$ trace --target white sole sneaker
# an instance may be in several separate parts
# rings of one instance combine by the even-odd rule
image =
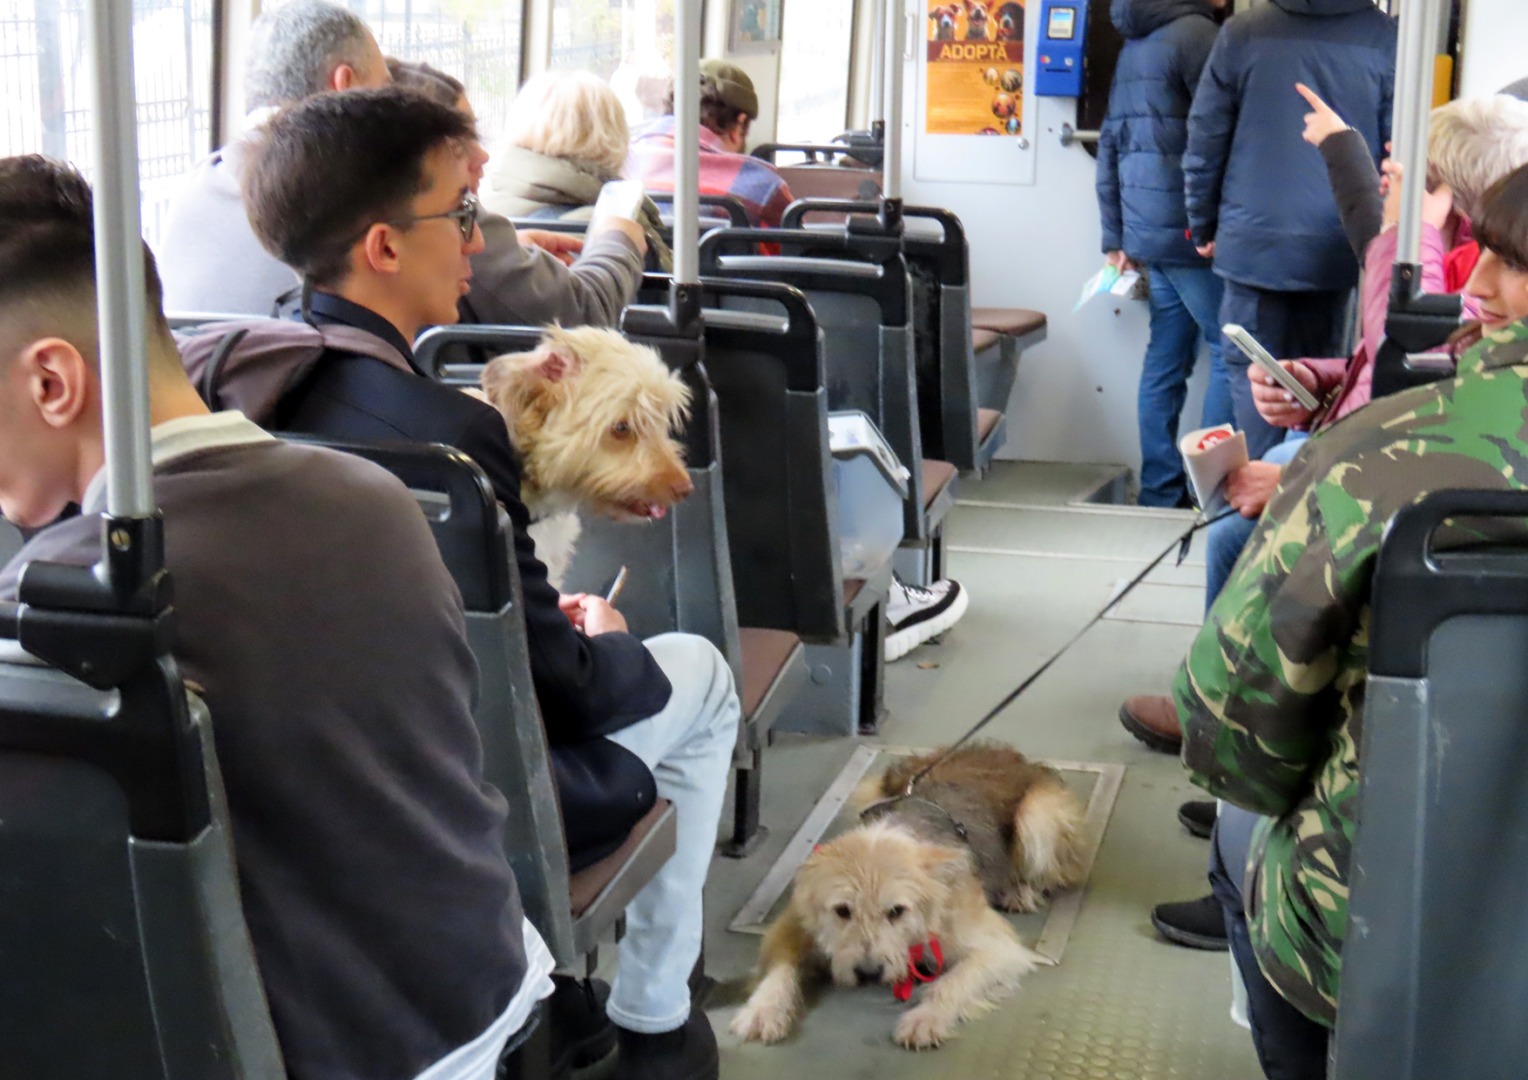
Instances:
[[[967,609],[969,597],[963,586],[947,609],[926,620],[918,622],[899,631],[888,633],[884,642],[885,661],[889,663],[899,659],[917,647],[951,628],[963,615]]]

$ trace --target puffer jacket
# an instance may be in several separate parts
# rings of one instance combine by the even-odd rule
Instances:
[[[1122,250],[1137,263],[1203,264],[1187,237],[1182,156],[1188,142],[1187,123],[1194,92],[1218,32],[1209,0],[1113,0],[1110,17],[1126,42],[1117,62],[1107,116],[1101,128],[1096,186],[1100,210],[1103,252]]]
[[[1246,285],[1277,291],[1335,290],[1351,287],[1357,280],[1358,262],[1346,241],[1320,152],[1300,139],[1307,105],[1294,89],[1296,81],[1308,85],[1374,148],[1382,148],[1390,136],[1397,23],[1366,0],[1273,0],[1229,19],[1210,54],[1190,112],[1188,146],[1183,161],[1188,218],[1196,244],[1216,242],[1215,269],[1222,277]]]

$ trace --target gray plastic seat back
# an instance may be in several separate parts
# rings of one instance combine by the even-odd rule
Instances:
[[[285,1076],[243,917],[221,783],[204,705],[190,703],[170,661],[143,669],[116,689],[96,689],[48,667],[0,663],[0,971],[0,1077],[112,1077],[117,1080],[226,1080]]]
[[[913,478],[905,511],[906,538],[923,540],[928,534],[919,464],[924,456],[918,417],[918,400],[911,328],[910,283],[900,237],[806,230],[726,230],[711,233],[701,241],[702,271],[718,277],[749,278],[791,285],[805,293],[822,332],[829,409],[864,411],[880,429]],[[782,255],[727,254],[762,242],[780,243]],[[758,302],[745,298],[727,301],[727,306],[758,311]]]
[[[720,440],[726,466],[724,499],[738,616],[743,626],[794,632],[809,641],[827,642],[841,639],[846,632],[835,490],[827,421],[828,409],[820,330],[803,293],[786,285],[703,277],[703,315],[707,374],[717,400]],[[745,303],[754,311],[734,310]]]
[[[1386,537],[1374,581],[1371,648],[1363,721],[1358,829],[1353,854],[1349,923],[1344,945],[1334,1080],[1438,1080],[1451,1077],[1508,1078],[1523,1076],[1521,1024],[1528,1007],[1528,800],[1528,665],[1528,556],[1521,519],[1528,518],[1528,492],[1452,492],[1436,494],[1397,515]],[[1439,552],[1432,539],[1445,518],[1519,519],[1503,534],[1512,545]]]

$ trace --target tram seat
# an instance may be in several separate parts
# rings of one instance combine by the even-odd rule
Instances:
[[[1046,340],[1048,319],[1044,313],[1025,308],[973,307],[971,311],[972,348],[976,361],[977,400],[980,408],[1005,411],[1008,407],[1023,350]]]
[[[778,166],[777,170],[785,181],[793,196],[798,199],[819,198],[862,201],[874,201],[883,194],[880,173],[860,168],[818,164]]]
[[[923,488],[924,478],[943,474],[924,472],[911,318],[910,284],[900,237],[844,231],[840,233],[805,230],[728,230],[709,233],[700,243],[701,272],[720,277],[763,279],[796,286],[804,290],[823,332],[830,407],[863,411],[875,422],[912,474],[911,493],[906,507],[904,539],[895,564],[903,579],[925,585],[943,573],[943,519],[954,500],[954,480],[932,495]],[[793,253],[770,257],[726,254],[727,249],[758,242],[769,236]]]
[[[591,956],[606,933],[619,933],[626,906],[674,852],[677,822],[672,806],[660,798],[618,850],[579,871],[570,868],[545,734],[532,680],[517,566],[512,556],[511,527],[480,467],[460,452],[446,446],[405,443],[354,443],[332,440],[303,439],[367,458],[392,472],[417,494],[441,553],[463,597],[469,643],[479,666],[479,692],[475,717],[483,746],[485,776],[507,799],[506,849],[527,916],[543,936],[559,966],[570,967]]]
[[[633,634],[644,638],[675,631],[699,634],[712,642],[729,661],[742,699],[742,721],[735,753],[737,811],[733,846],[741,848],[758,833],[759,795],[763,751],[772,728],[789,709],[808,679],[805,656],[795,633],[788,633],[789,643],[766,627],[739,627],[723,490],[723,476],[714,394],[698,364],[677,339],[643,334],[628,326],[628,337],[655,347],[671,366],[682,372],[692,392],[691,415],[684,440],[693,492],[664,518],[638,527],[586,516],[569,579],[570,587],[602,592],[624,564],[629,572],[620,607]],[[539,342],[541,331],[535,328],[456,327],[431,330],[415,346],[421,367],[457,384],[477,385],[477,369],[459,366],[440,373],[436,360],[443,348],[466,341],[494,352],[529,350]]]
[[[725,475],[725,503],[738,612],[745,625],[795,633],[804,638],[812,682],[775,729],[842,736],[875,730],[883,706],[883,611],[890,585],[890,564],[864,569],[864,577],[847,578],[841,557],[839,500],[829,436],[827,395],[820,329],[803,293],[791,287],[767,282],[702,278],[706,369],[717,397]],[[753,310],[736,310],[738,303],[748,303]]]
[[[1332,1075],[1335,1080],[1432,1080],[1439,1077],[1505,1077],[1522,1075],[1520,1025],[1528,1000],[1528,942],[1521,898],[1528,889],[1528,791],[1521,781],[1528,764],[1528,670],[1516,659],[1528,653],[1528,549],[1521,542],[1443,551],[1436,535],[1445,520],[1489,520],[1521,530],[1528,515],[1528,492],[1456,491],[1437,493],[1398,513],[1386,534],[1373,580],[1369,669],[1363,716],[1360,787]]]
[[[229,818],[205,706],[187,693],[173,666],[151,656],[106,688],[92,687],[57,669],[26,663],[12,645],[0,667],[0,941],[0,1076],[110,1077],[132,1080],[279,1078],[285,1074],[244,920],[231,846]],[[142,647],[147,618],[31,609],[32,632],[92,641],[120,657]]]

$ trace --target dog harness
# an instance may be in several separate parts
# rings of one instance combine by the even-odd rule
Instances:
[[[944,967],[944,957],[938,935],[931,935],[927,944],[914,944],[909,947],[908,975],[893,985],[894,996],[898,1002],[907,1002],[911,998],[915,982],[931,983],[941,975]]]

